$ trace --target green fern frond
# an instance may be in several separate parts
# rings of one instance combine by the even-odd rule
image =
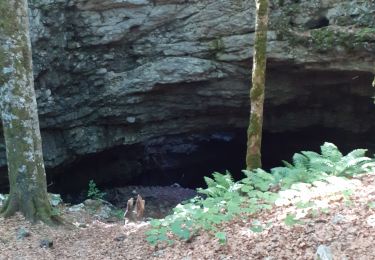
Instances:
[[[204,179],[207,185],[207,189],[198,188],[197,190],[199,193],[207,195],[209,197],[215,198],[219,197],[223,197],[226,193],[235,191],[240,189],[241,187],[234,182],[232,176],[227,170],[226,174],[222,174],[218,172],[214,172],[213,174],[213,178],[208,177],[204,177]]]
[[[267,191],[274,182],[275,178],[272,174],[265,171],[261,169],[256,169],[243,180],[243,183],[254,188],[254,189],[262,191]]]
[[[325,142],[321,147],[321,153],[323,157],[331,160],[334,162],[336,162],[340,160],[343,156],[341,152],[339,150],[336,145],[333,144],[328,142]]]
[[[350,157],[354,158],[365,157],[365,155],[367,151],[367,149],[356,149],[352,151],[345,156],[346,157]]]
[[[341,176],[351,176],[355,174],[364,173],[369,171],[365,169],[367,168],[362,168],[362,166],[366,163],[371,163],[372,159],[365,157],[356,158],[344,157],[340,164],[338,165],[336,174],[334,175]],[[361,172],[361,171],[365,171],[366,172]]]
[[[290,163],[284,160],[282,160],[283,165],[288,168],[293,168],[294,166]]]
[[[204,175],[204,180],[206,183],[208,187],[214,187],[216,184],[214,180],[209,177],[205,176]]]
[[[309,159],[305,156],[301,154],[297,153],[295,153],[292,158],[294,167],[297,168],[308,169],[309,167]]]
[[[310,160],[318,158],[321,158],[322,157],[319,153],[311,151],[302,151],[301,154],[302,154],[308,158]]]
[[[276,167],[271,169],[271,174],[274,176],[276,184],[278,182],[279,182],[289,174],[291,170],[291,168],[285,167]]]
[[[218,172],[214,172],[213,175],[215,183],[216,183],[225,187],[225,188],[229,188],[234,182],[232,177],[227,171],[226,174],[222,174]]]
[[[309,167],[310,172],[323,172],[329,174],[335,171],[335,163],[328,159],[321,156],[320,158],[318,157],[310,160],[310,169]]]

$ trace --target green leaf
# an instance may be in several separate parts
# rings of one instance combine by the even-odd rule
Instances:
[[[262,226],[258,225],[260,226],[252,226],[251,225],[250,230],[255,233],[260,233],[264,231],[262,230],[264,230]]]
[[[151,245],[155,245],[157,244],[159,240],[158,241],[158,236],[154,235],[149,235],[148,237],[147,235],[146,241],[148,241]]]
[[[150,225],[153,227],[159,227],[161,225],[161,221],[158,219],[153,219],[150,221]]]
[[[147,231],[146,230],[146,235],[151,235],[149,236],[156,235],[157,235],[161,232],[157,229],[151,229]]]
[[[306,202],[300,201],[299,201],[295,204],[297,208],[302,209],[311,207],[315,205],[315,203],[311,201]]]
[[[258,221],[253,221],[252,226],[250,228],[251,231],[255,233],[261,233],[264,229],[260,222]]]
[[[321,153],[323,157],[329,159],[334,162],[338,162],[341,159],[343,155],[342,154],[334,144],[327,142],[325,142],[321,147]]]
[[[215,235],[215,237],[219,239],[219,241],[221,244],[225,244],[227,241],[227,237],[225,232],[217,232]]]
[[[350,157],[354,158],[365,157],[365,155],[367,151],[367,149],[356,149],[352,151],[345,156],[346,157]]]
[[[247,185],[243,185],[241,188],[241,190],[242,192],[247,193],[253,190],[254,188],[251,186]]]
[[[301,154],[297,153],[296,152],[293,156],[293,161],[294,167],[298,168],[307,169],[309,168],[309,159],[305,156]]]
[[[188,229],[184,228],[182,228],[182,223],[179,221],[177,221],[171,224],[171,229],[172,233],[176,235],[177,236],[182,239],[187,240],[190,238],[190,231]]]
[[[294,166],[288,162],[284,160],[282,160],[282,164],[283,163],[285,167],[289,168],[293,168]]]
[[[304,223],[300,220],[296,219],[296,215],[292,214],[287,214],[286,218],[284,219],[284,223],[288,226],[293,226],[297,224],[301,224]]]

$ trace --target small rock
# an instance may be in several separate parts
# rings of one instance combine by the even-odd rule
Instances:
[[[340,214],[336,214],[331,221],[333,224],[337,224],[342,223],[345,221],[345,217],[344,216]]]
[[[60,194],[49,194],[49,198],[51,205],[55,207],[62,203],[62,199]]]
[[[170,185],[172,187],[181,188],[181,185],[177,183],[172,183],[174,184]]]
[[[47,238],[48,239],[42,239],[40,242],[40,247],[45,248],[52,248],[53,246],[53,241]]]
[[[162,257],[164,253],[164,250],[162,249],[160,250],[159,250],[153,253],[152,255],[155,257]]]
[[[126,237],[125,235],[121,235],[119,236],[114,239],[116,241],[120,241],[118,242],[123,241],[127,238]]]
[[[105,74],[107,73],[107,69],[105,68],[101,68],[97,70],[96,73],[96,74],[100,75]]]
[[[372,227],[375,227],[375,214],[371,215],[367,218],[367,224]]]
[[[295,190],[290,189],[288,190],[281,191],[279,192],[280,198],[287,199],[289,200],[300,196],[300,192],[299,192]]]
[[[68,211],[73,212],[77,212],[83,210],[85,206],[83,203],[79,203],[81,204],[78,204],[68,208]]]
[[[317,250],[317,251],[315,255],[315,260],[333,260],[333,258],[331,250],[328,246],[322,245],[320,245]]]
[[[83,223],[81,223],[77,226],[80,228],[87,228],[87,224]]]
[[[99,208],[103,203],[99,200],[88,199],[83,202],[85,206],[93,210],[95,210]]]
[[[130,116],[126,118],[127,122],[130,123],[135,123],[136,122],[136,118],[131,116]]]
[[[30,233],[26,228],[22,227],[18,229],[17,232],[16,238],[19,240],[30,236]]]
[[[0,206],[2,206],[4,202],[7,198],[7,195],[1,194],[0,195]]]
[[[103,205],[100,209],[100,210],[97,215],[100,219],[107,219],[111,217],[111,213],[112,209],[107,205]]]
[[[84,223],[74,222],[73,225],[79,228],[86,228],[87,226],[88,225]]]
[[[291,201],[285,198],[280,197],[275,201],[275,205],[278,206],[284,206],[291,205],[292,203]]]

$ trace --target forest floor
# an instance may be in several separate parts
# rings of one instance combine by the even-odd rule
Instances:
[[[350,190],[330,193],[314,198],[314,203],[321,206],[314,209],[302,206],[290,205],[275,206],[272,210],[264,211],[254,215],[242,215],[228,223],[221,224],[221,229],[227,233],[227,242],[222,244],[213,236],[205,232],[197,235],[189,243],[176,241],[172,246],[152,246],[146,242],[145,232],[150,226],[146,223],[131,224],[123,225],[122,221],[107,223],[99,221],[96,217],[85,212],[70,212],[63,209],[63,215],[68,221],[86,223],[86,228],[69,228],[65,227],[52,228],[43,224],[32,225],[19,215],[9,219],[0,218],[0,259],[101,259],[179,259],[183,260],[206,259],[313,259],[319,246],[326,246],[330,248],[334,259],[375,259],[375,174],[368,174],[347,181],[351,183]],[[53,247],[41,247],[40,241],[46,238],[53,241]],[[27,230],[29,234],[23,238],[16,239],[21,227]],[[255,232],[251,228],[256,219],[263,228]],[[292,213],[297,219],[285,220],[285,216]],[[308,189],[302,193],[309,193]]]

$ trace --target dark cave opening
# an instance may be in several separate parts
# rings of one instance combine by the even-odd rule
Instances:
[[[320,17],[313,19],[312,19],[305,23],[305,28],[308,29],[317,29],[329,26],[330,22],[329,23],[329,19],[324,16],[320,16]]]
[[[167,186],[176,183],[183,187],[193,189],[205,186],[204,176],[210,176],[215,171],[223,173],[228,170],[237,181],[243,176],[241,170],[245,168],[246,134],[245,129],[232,129],[213,133],[202,133],[183,136],[171,136],[152,140],[147,143],[116,147],[102,152],[86,156],[73,164],[62,169],[49,170],[49,191],[62,194],[65,201],[72,202],[78,202],[85,199],[89,180],[93,179],[101,190],[131,185],[150,186]],[[266,170],[281,165],[282,160],[290,161],[294,153],[304,150],[319,151],[321,145],[326,141],[336,144],[343,153],[358,148],[366,148],[366,136],[337,129],[322,128],[317,126],[293,131],[274,133],[265,131],[263,137],[263,165]]]
[[[47,169],[47,178],[49,192],[61,194],[65,202],[77,203],[83,201],[86,197],[88,184],[91,179],[98,185],[99,189],[103,190],[132,185],[143,186],[167,186],[177,183],[182,187],[194,189],[205,186],[204,176],[210,176],[215,171],[223,173],[228,170],[236,180],[240,179],[244,174],[240,171],[245,168],[246,136],[246,129],[228,129],[212,133],[197,133],[188,135],[172,136],[163,137],[151,140],[146,143],[115,147],[98,153],[87,155],[75,161],[70,165],[52,169]],[[290,161],[294,153],[304,150],[318,151],[325,141],[335,143],[344,154],[356,148],[368,148],[370,157],[375,150],[375,145],[368,140],[369,133],[358,134],[335,128],[323,128],[319,126],[300,129],[296,131],[274,132],[264,131],[263,135],[262,154],[263,165],[266,170],[282,165],[281,160]],[[9,189],[8,185],[2,185],[0,193],[8,193]]]

